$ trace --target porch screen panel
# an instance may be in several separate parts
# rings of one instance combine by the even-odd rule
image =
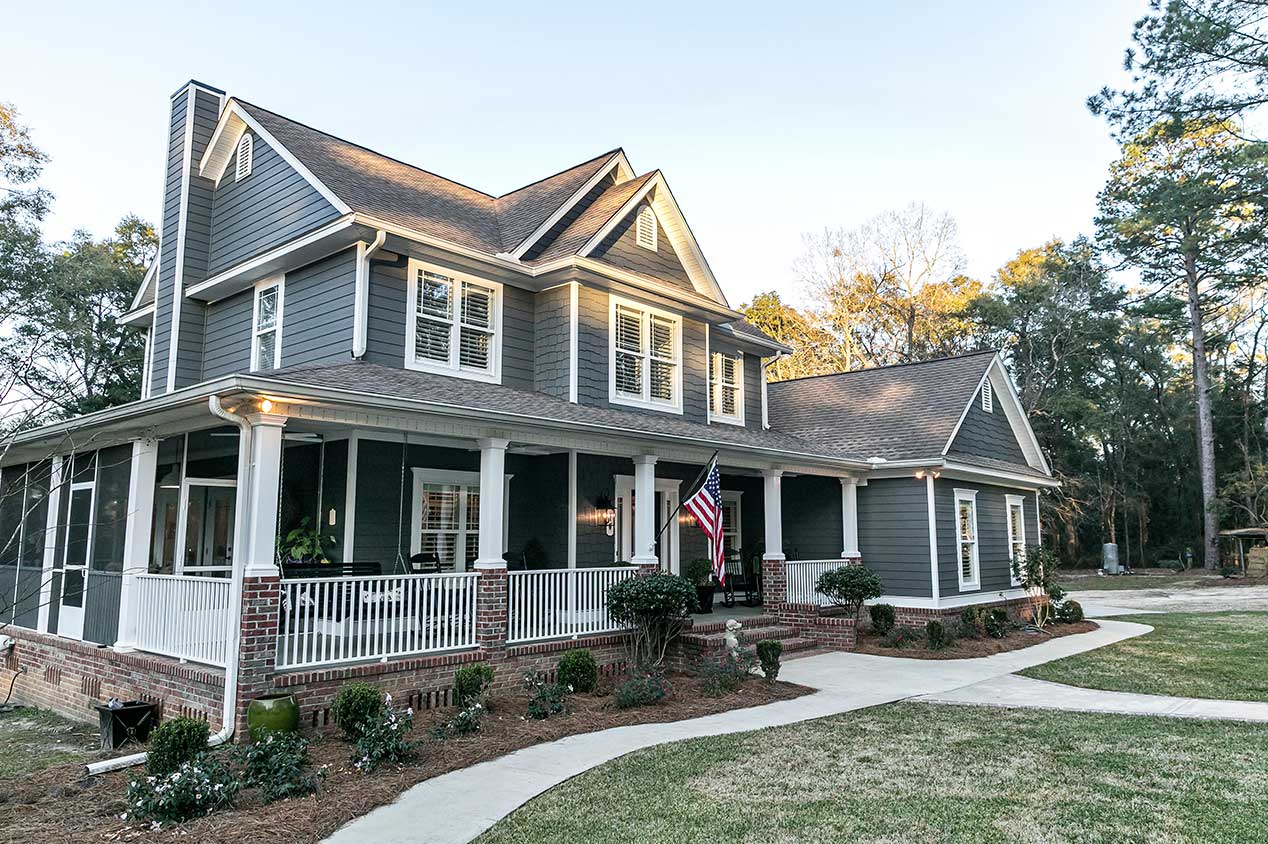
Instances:
[[[44,577],[43,571],[44,553],[46,541],[51,464],[46,461],[27,468],[21,551],[16,586],[14,624],[31,629],[37,628],[41,589]]]
[[[25,491],[25,466],[11,466],[0,470],[0,624],[13,622],[16,597],[18,565],[22,542],[22,519]]]
[[[123,554],[128,506],[131,462],[131,446],[119,446],[102,450],[99,454],[99,463],[95,512],[94,516],[95,530],[92,547],[92,568],[96,571],[122,572],[123,566]]]
[[[184,435],[160,440],[158,446],[150,559],[149,572],[153,573],[172,574],[175,564],[182,463],[185,447]]]

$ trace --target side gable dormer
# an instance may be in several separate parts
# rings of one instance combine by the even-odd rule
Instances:
[[[1028,466],[1049,475],[1050,470],[1011,381],[997,354],[982,377],[943,450],[943,456],[953,460],[957,456],[983,458]]]

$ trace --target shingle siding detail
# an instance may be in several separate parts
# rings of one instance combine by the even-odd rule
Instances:
[[[262,137],[254,137],[252,173],[240,182],[235,180],[233,159],[214,194],[214,207],[211,212],[210,228],[213,236],[207,260],[208,274],[213,275],[264,251],[287,242],[338,217],[340,213]]]
[[[567,400],[570,394],[570,368],[571,340],[570,335],[571,285],[563,285],[537,293],[535,313],[535,366],[533,390]]]
[[[964,421],[952,442],[949,454],[960,454],[1004,460],[1025,465],[1027,461],[1005,412],[996,397],[994,412],[989,413],[982,409],[980,390],[974,397]]]
[[[621,268],[650,276],[694,292],[694,286],[661,225],[657,219],[657,250],[654,252],[637,244],[635,221],[642,206],[637,207],[609,233],[590,256]]]
[[[857,500],[859,544],[864,563],[881,577],[885,594],[931,598],[931,570],[928,527],[928,513],[926,481],[913,478],[874,479],[858,489]]]

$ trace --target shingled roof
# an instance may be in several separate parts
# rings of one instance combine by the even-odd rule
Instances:
[[[768,417],[781,432],[830,448],[891,460],[934,458],[940,456],[997,353],[992,350],[916,363],[874,368],[772,383],[768,385]]]

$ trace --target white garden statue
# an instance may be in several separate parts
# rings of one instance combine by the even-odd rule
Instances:
[[[733,656],[738,656],[740,652],[741,647],[739,639],[739,632],[742,627],[742,623],[734,619],[729,619],[726,623],[726,632],[724,640],[728,652]]]

